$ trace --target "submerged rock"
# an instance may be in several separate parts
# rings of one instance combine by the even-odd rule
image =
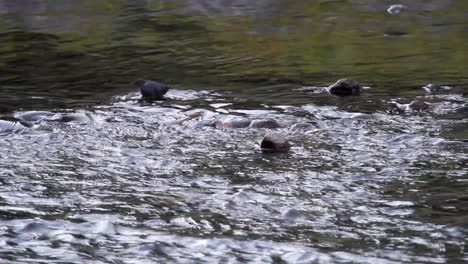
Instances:
[[[387,13],[392,14],[398,14],[405,10],[407,7],[405,5],[397,4],[396,5],[392,5],[387,9]]]
[[[162,100],[164,95],[166,94],[169,89],[169,87],[165,85],[155,81],[141,79],[137,79],[133,84],[140,88],[140,91],[142,95],[142,98],[146,100]]]
[[[278,133],[273,132],[269,132],[271,133],[266,134],[261,143],[260,147],[263,152],[285,152],[289,150],[291,146],[290,144],[284,136]]]
[[[231,118],[223,120],[220,120],[216,121],[215,126],[217,128],[244,128],[249,127],[250,123],[251,125],[252,120],[245,118],[240,117],[238,118]]]
[[[29,111],[16,115],[15,116],[15,117],[23,121],[32,122],[40,122],[40,121],[53,116],[55,114],[54,113],[47,111]]]
[[[346,78],[339,80],[335,83],[327,88],[327,90],[330,94],[338,96],[344,96],[359,95],[362,90],[362,85],[358,82],[352,79]]]
[[[274,120],[270,119],[262,119],[258,120],[254,120],[251,122],[249,127],[252,128],[269,128],[273,129],[282,127]]]

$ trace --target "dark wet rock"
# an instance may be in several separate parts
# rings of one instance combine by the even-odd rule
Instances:
[[[141,94],[142,94],[142,98],[146,100],[162,100],[164,95],[166,94],[169,89],[169,87],[165,85],[155,81],[141,79],[137,79],[133,84],[140,88]]]
[[[270,119],[262,119],[258,120],[254,120],[251,122],[249,127],[252,128],[269,128],[273,129],[282,127],[274,120]]]
[[[306,130],[310,130],[315,128],[315,126],[309,123],[297,123],[293,125],[290,128],[291,131]]]
[[[396,5],[392,5],[387,9],[387,13],[394,15],[392,14],[398,14],[405,10],[407,7],[405,5],[397,4]]]
[[[39,122],[44,119],[45,119],[54,115],[54,113],[47,111],[29,111],[16,115],[15,116],[15,117],[23,121],[32,122]]]
[[[431,104],[422,101],[418,101],[414,100],[416,101],[412,101],[408,106],[409,109],[413,111],[423,111],[429,109],[430,105]]]
[[[252,120],[245,118],[240,117],[238,118],[233,118],[222,120],[220,120],[216,121],[215,126],[217,128],[245,128],[249,126],[251,124]]]
[[[27,131],[30,126],[31,128],[32,124],[31,123],[24,121],[14,121],[0,120],[0,133],[19,133]]]
[[[344,96],[359,95],[362,90],[362,85],[358,82],[354,80],[347,78],[343,79],[340,79],[335,83],[327,88],[328,92],[333,95],[340,96]]]
[[[260,147],[263,152],[284,152],[289,150],[290,148],[290,144],[284,136],[278,133],[272,132],[271,132],[266,135],[265,136],[262,141]]]

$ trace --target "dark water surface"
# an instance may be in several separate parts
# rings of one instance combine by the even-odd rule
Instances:
[[[214,0],[142,1],[18,1],[0,0],[0,120],[11,120],[27,110],[46,110],[58,115],[73,112],[92,117],[82,122],[42,122],[13,131],[0,131],[0,263],[436,263],[468,263],[467,243],[468,225],[468,98],[467,45],[468,39],[467,0],[398,1],[407,8],[394,16],[385,11],[396,1],[299,1],[289,0],[228,1]],[[270,129],[222,129],[206,126],[215,119],[235,118],[274,119],[283,126],[275,130],[288,138],[293,146],[290,152],[273,155],[261,154],[258,143]],[[130,83],[139,76],[171,84],[166,100],[152,104],[139,102],[139,93]],[[361,96],[341,98],[328,95],[324,88],[343,76],[354,78],[368,87]],[[419,112],[404,108],[414,99],[431,104],[427,110]],[[421,87],[434,82],[446,87],[435,93],[426,93]]]

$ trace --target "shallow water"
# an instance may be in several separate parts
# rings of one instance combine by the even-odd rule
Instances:
[[[385,13],[391,1],[304,2],[300,1],[178,1],[61,2],[39,1],[21,5],[14,1],[0,1],[1,34],[0,89],[2,119],[9,120],[28,110],[48,110],[58,114],[74,112],[93,116],[84,122],[39,122],[21,131],[0,133],[0,259],[9,263],[149,263],[160,262],[195,263],[213,262],[234,263],[461,263],[467,260],[467,118],[466,27],[464,23],[467,6],[464,1],[411,1],[398,16]],[[221,129],[206,125],[224,117],[272,118],[284,126],[275,130],[286,136],[293,146],[288,153],[262,154],[258,143],[270,129]],[[166,100],[151,104],[139,101],[139,93],[129,83],[141,76],[172,84]],[[357,79],[368,87],[360,97],[341,98],[327,95],[325,87],[344,75]],[[432,104],[423,112],[400,110],[395,103],[405,105],[415,99]],[[433,81],[451,87],[429,95],[421,87]],[[295,123],[311,124],[307,128],[295,129]]]

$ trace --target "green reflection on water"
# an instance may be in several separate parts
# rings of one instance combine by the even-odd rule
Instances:
[[[282,1],[271,3],[270,9],[231,14],[230,6],[211,11],[192,8],[195,4],[183,1],[118,2],[70,1],[68,5],[44,1],[42,12],[31,9],[3,14],[4,23],[0,40],[3,44],[0,50],[0,93],[24,107],[43,105],[45,98],[39,105],[26,98],[38,93],[47,98],[47,107],[79,106],[101,103],[118,89],[131,90],[129,82],[138,77],[152,78],[190,88],[207,87],[213,89],[248,89],[255,95],[255,87],[275,83],[327,85],[344,76],[352,77],[389,93],[400,93],[415,86],[421,86],[431,82],[463,86],[467,81],[466,67],[467,55],[465,45],[467,37],[463,12],[468,6],[467,1],[455,1],[450,5],[430,12],[422,10],[409,10],[397,16],[387,14],[383,5],[376,9],[363,8],[354,2],[322,2]]]

